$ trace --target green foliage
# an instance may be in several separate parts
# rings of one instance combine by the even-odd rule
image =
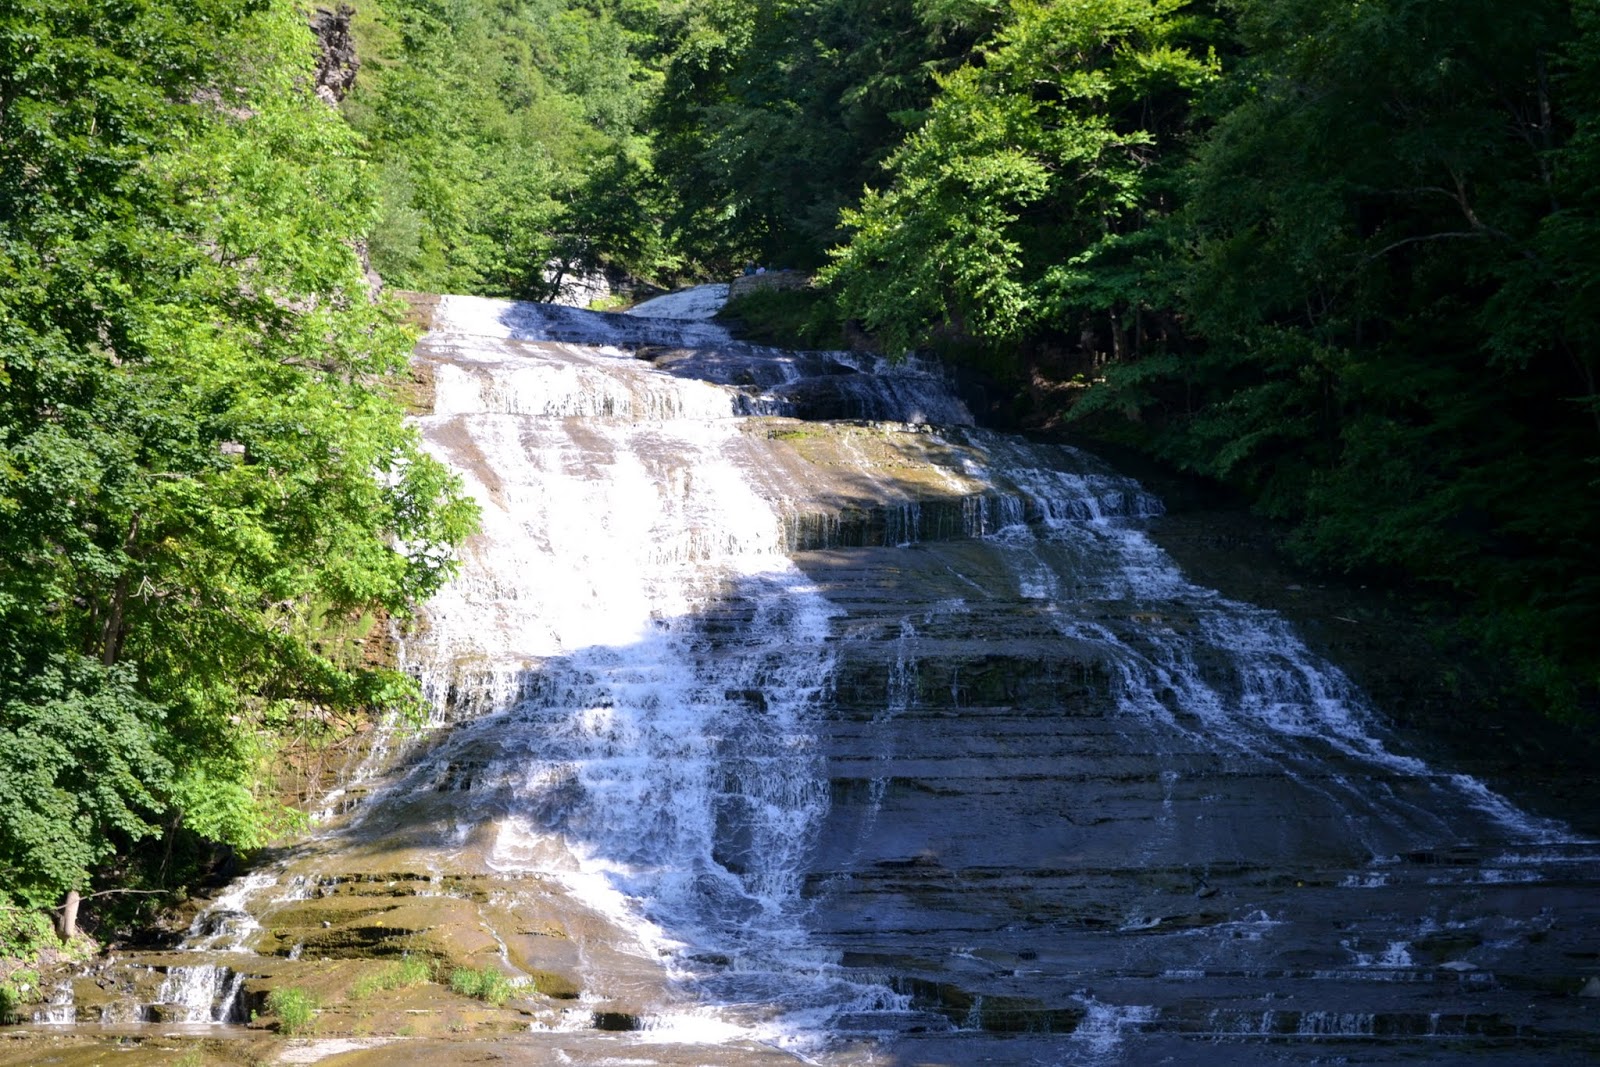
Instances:
[[[360,999],[382,992],[410,988],[431,982],[434,976],[434,968],[431,962],[421,957],[408,955],[402,959],[385,965],[381,970],[365,974],[352,986],[352,996]]]
[[[364,65],[343,111],[365,137],[377,176],[380,209],[370,238],[373,263],[387,281],[408,289],[533,297],[548,295],[547,264],[590,269],[611,264],[648,274],[671,262],[649,208],[649,148],[638,128],[660,77],[637,53],[648,49],[656,17],[653,4],[540,0],[439,4],[426,0],[387,0],[363,12],[357,28]]]
[[[0,885],[36,908],[87,884],[92,870],[147,836],[177,829],[246,848],[262,843],[283,820],[256,787],[291,708],[401,699],[396,680],[331,660],[310,647],[313,609],[405,611],[442,582],[473,515],[448,472],[421,451],[397,400],[411,339],[393,306],[369,300],[352,246],[377,209],[350,130],[309,92],[310,37],[299,13],[288,2],[135,0],[112,7],[86,2],[9,4],[0,23],[0,485],[0,777]]]
[[[33,908],[53,904],[63,889],[81,885],[87,872],[122,845],[157,832],[151,820],[164,808],[156,794],[170,790],[176,773],[170,760],[158,752],[167,709],[138,694],[132,670],[125,666],[109,669],[86,657],[60,652],[36,674],[8,687],[0,718],[6,728],[0,735],[0,763],[7,771],[0,779],[0,815],[5,821],[1,861],[14,895]]]
[[[1124,266],[1138,246],[1136,233],[1159,210],[1157,194],[1166,146],[1178,135],[1190,95],[1216,76],[1216,62],[1191,41],[1192,26],[1177,16],[1183,5],[1149,0],[1072,0],[1070,3],[1009,3],[1008,20],[975,61],[939,81],[940,92],[925,123],[886,162],[893,181],[885,191],[872,191],[842,218],[853,233],[821,278],[836,289],[841,307],[899,352],[949,333],[1003,346],[1044,329],[1075,327],[1080,316],[1111,311],[1113,318],[1141,300],[1139,275]]]
[[[9,971],[0,982],[0,1024],[14,1022],[20,1015],[19,1009],[26,1004],[42,1001],[42,991],[39,987],[40,977],[36,971],[20,967]]]
[[[36,910],[16,905],[4,891],[0,889],[0,1023],[11,1022],[22,1005],[42,1001],[41,978],[36,968],[42,954],[63,948],[48,918]]]
[[[450,975],[450,988],[458,994],[480,999],[495,1007],[503,1006],[514,990],[508,978],[494,967],[456,969]]]
[[[756,289],[728,301],[718,313],[718,317],[737,324],[740,337],[755,343],[802,349],[840,349],[848,347],[848,339],[844,336],[843,323],[831,294],[816,288],[798,289]]]
[[[1566,4],[1439,3],[1399,0],[1351,5],[1312,0],[1254,0],[1234,5],[1243,55],[1208,103],[1216,121],[1186,167],[1186,207],[1170,233],[1169,276],[1191,343],[1181,358],[1112,367],[1079,416],[1118,410],[1143,418],[1142,440],[1174,462],[1246,487],[1264,510],[1294,523],[1293,548],[1313,564],[1417,585],[1462,607],[1462,629],[1481,640],[1507,675],[1507,689],[1558,715],[1570,715],[1600,692],[1600,577],[1590,551],[1600,534],[1594,489],[1600,437],[1595,384],[1595,175],[1595,19]]]
[[[318,1002],[310,993],[297,987],[280,987],[270,991],[266,999],[266,1008],[278,1021],[278,1031],[285,1036],[303,1035],[311,1030],[319,1010]]]
[[[933,74],[968,51],[986,3],[934,4],[918,0],[697,0],[671,7],[662,29],[670,57],[654,121],[658,147],[656,166],[669,189],[671,229],[685,256],[726,274],[748,260],[805,268],[822,263],[826,248],[837,240],[839,208],[853,203],[886,154],[920,120],[935,90]]]
[[[0,892],[0,957],[33,961],[43,949],[58,949],[61,944],[55,933],[54,928],[46,916],[35,911],[18,906],[4,892]]]

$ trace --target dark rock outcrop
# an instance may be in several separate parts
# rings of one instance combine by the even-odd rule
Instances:
[[[335,9],[317,8],[309,19],[310,26],[320,45],[315,82],[317,95],[331,106],[336,106],[354,85],[360,64],[351,30],[355,9],[347,4],[339,4]]]
[[[350,4],[339,3],[334,10],[317,7],[307,21],[318,42],[314,86],[317,96],[331,107],[337,107],[355,84],[360,64],[351,27],[356,11]],[[367,241],[363,238],[353,242],[353,248],[360,264],[369,298],[375,300],[383,288],[383,280],[372,264]]]

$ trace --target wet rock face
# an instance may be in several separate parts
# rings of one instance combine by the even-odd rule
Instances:
[[[730,350],[708,325],[639,323],[566,309],[444,298],[418,355],[431,369],[433,412],[417,420],[429,448],[456,467],[483,508],[483,530],[401,655],[437,707],[432,730],[365,786],[369,800],[326,822],[304,849],[241,881],[195,929],[189,959],[229,951],[247,998],[298,981],[344,997],[366,970],[417,954],[451,967],[490,967],[523,984],[502,1014],[416,993],[416,1007],[473,1028],[547,1028],[505,1048],[533,1063],[551,1031],[574,1062],[595,1062],[623,1042],[675,1034],[681,1062],[758,1062],[776,1044],[821,1063],[1192,1064],[1576,1060],[1600,1050],[1591,1020],[1600,861],[1592,844],[1508,804],[1476,782],[1416,759],[1337,669],[1314,656],[1280,617],[1191,582],[1147,534],[1161,503],[1083,452],[915,416],[910,378],[841,357]],[[789,384],[859,382],[886,419],[808,421],[750,405]]]
[[[360,65],[351,31],[351,23],[356,11],[351,5],[341,3],[334,9],[316,8],[308,20],[320,46],[315,74],[315,85],[318,96],[331,106],[336,106],[354,85]]]
[[[630,576],[611,593],[593,576],[558,598],[503,566],[522,551],[509,524],[478,547],[495,627],[445,650],[460,665],[447,692],[501,691],[504,713],[435,780],[472,781],[462,801],[490,811],[520,811],[536,829],[600,854],[637,909],[679,939],[685,988],[744,1024],[796,1027],[794,1005],[827,1022],[800,1039],[821,1062],[856,1063],[873,1047],[912,1061],[1239,1063],[1316,1061],[1330,1051],[1394,1046],[1423,1061],[1486,1053],[1514,1033],[1524,1051],[1584,1047],[1581,988],[1569,961],[1593,912],[1594,852],[1476,785],[1413,759],[1341,673],[1311,654],[1281,619],[1189,582],[1146,534],[1160,503],[1081,452],[955,426],[919,412],[915,371],[897,379],[850,356],[762,352],[677,324],[634,324],[512,307],[482,326],[457,318],[422,348],[450,393],[426,430],[539,549],[518,573]],[[610,626],[581,632],[598,647],[535,645],[551,610],[577,619],[591,596]],[[587,335],[642,359],[609,365],[604,383],[566,390],[608,357],[574,345]],[[693,892],[660,875],[663,868],[692,873]],[[642,589],[642,638],[627,611]],[[1529,1007],[1527,988],[1561,990]],[[676,772],[639,776],[634,760]],[[496,676],[484,662],[525,663]],[[777,737],[788,757],[753,742]]]
[[[801,564],[849,614],[835,623],[843,647],[825,727],[831,802],[806,881],[816,940],[840,948],[847,974],[885,977],[917,1017],[894,1041],[910,1061],[977,1062],[1003,1034],[1021,1034],[996,1063],[1313,1063],[1335,1054],[1355,1062],[1517,1062],[1518,1055],[1574,1063],[1597,1047],[1581,1001],[1585,930],[1595,917],[1595,850],[1583,842],[1531,841],[1479,821],[1449,778],[1369,764],[1325,738],[1288,746],[1267,731],[1240,745],[1176,701],[1170,718],[1141,715],[1128,703],[1123,665],[1097,641],[1063,642],[1046,607],[969,595],[953,610],[951,573],[980,578],[973,547],[957,542],[801,554]],[[1204,605],[1100,602],[1094,621],[1135,641],[1146,624],[1197,634],[1210,625]],[[1221,647],[1198,665],[1231,699],[1242,702],[1236,661]]]

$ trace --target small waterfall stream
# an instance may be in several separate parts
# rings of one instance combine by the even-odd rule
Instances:
[[[556,969],[579,984],[532,1023],[547,1033],[630,1031],[694,1048],[751,1041],[820,1063],[1236,1063],[1425,1062],[1597,1052],[1584,989],[1597,968],[1584,920],[1600,919],[1598,850],[1470,780],[1407,755],[1357,690],[1274,615],[1191,583],[1147,534],[1161,502],[1081,451],[981,430],[934,370],[841,353],[792,353],[737,344],[717,325],[446,296],[417,355],[433,386],[432,413],[416,420],[430,449],[460,472],[483,508],[483,529],[403,650],[435,710],[431,729],[358,805],[285,860],[238,883],[196,922],[186,946],[205,962],[170,968],[159,997],[187,1021],[239,1019],[245,961],[435,951],[440,927],[528,988],[545,992]],[[383,891],[395,897],[380,921],[333,904]]]

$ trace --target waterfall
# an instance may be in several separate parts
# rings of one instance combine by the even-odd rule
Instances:
[[[166,1022],[193,1023],[226,1023],[243,1021],[242,1008],[239,996],[243,986],[245,976],[221,965],[206,964],[193,966],[175,966],[170,969],[158,992],[157,1003]]]
[[[434,709],[422,738],[372,750],[404,755],[353,803],[330,804],[310,842],[231,887],[189,930],[195,964],[170,966],[159,996],[185,1021],[236,1019],[251,952],[273,957],[275,977],[305,960],[462,954],[511,978],[542,1034],[718,1047],[736,1058],[770,1044],[835,1067],[905,1061],[1080,1064],[1241,1062],[1241,1045],[1273,1043],[1260,1062],[1310,1063],[1398,1041],[1408,1061],[1450,1063],[1458,1043],[1514,1036],[1517,1051],[1582,1048],[1585,929],[1600,918],[1600,856],[1558,824],[1525,813],[1474,778],[1412,756],[1350,680],[1312,652],[1281,617],[1191,582],[1150,536],[1163,506],[1136,483],[1080,450],[980,429],[936,368],[847,353],[797,353],[741,344],[712,322],[445,296],[416,355],[433,406],[415,421],[427,448],[459,473],[483,512],[482,531],[461,549],[460,570],[403,636],[402,659]],[[546,1003],[530,993],[559,970],[574,988]]]
[[[71,981],[67,980],[57,984],[46,1003],[32,1012],[32,1018],[35,1023],[50,1025],[62,1025],[77,1022],[77,1015],[75,999]]]
[[[1310,773],[1326,776],[1341,765],[1359,769],[1363,784],[1354,788],[1333,774],[1345,818],[1424,823],[1436,832],[1467,834],[1466,824],[1437,816],[1465,804],[1520,839],[1556,842],[1568,837],[1564,826],[1523,813],[1468,776],[1447,774],[1388,748],[1376,713],[1339,669],[1315,656],[1281,617],[1191,583],[1148,536],[1145,521],[1162,514],[1159,500],[1078,450],[969,432],[989,466],[978,474],[991,482],[1012,484],[1025,497],[1031,522],[1006,529],[996,540],[1024,599],[1042,601],[1063,635],[1097,645],[1115,670],[1117,703],[1123,711],[1173,729],[1195,743],[1275,762],[1289,776],[1315,763]],[[1429,806],[1389,803],[1363,795],[1373,775],[1396,775],[1430,786],[1438,798]],[[1383,852],[1374,837],[1368,847]]]
[[[559,880],[650,952],[671,956],[674,974],[725,1003],[759,1002],[806,951],[801,891],[807,853],[828,802],[816,719],[834,666],[828,631],[835,611],[787,555],[784,517],[748,473],[762,449],[736,416],[746,398],[728,387],[666,373],[613,347],[550,343],[571,337],[582,316],[450,298],[441,307],[437,343],[458,355],[436,371],[434,413],[419,420],[428,444],[464,473],[483,511],[482,532],[465,551],[460,575],[429,605],[426,630],[406,646],[408,662],[447,719],[467,721],[397,786],[396,795],[464,793],[461,808],[493,814],[493,829],[457,839],[497,873],[539,872]],[[597,339],[615,342],[629,323],[600,320]]]

